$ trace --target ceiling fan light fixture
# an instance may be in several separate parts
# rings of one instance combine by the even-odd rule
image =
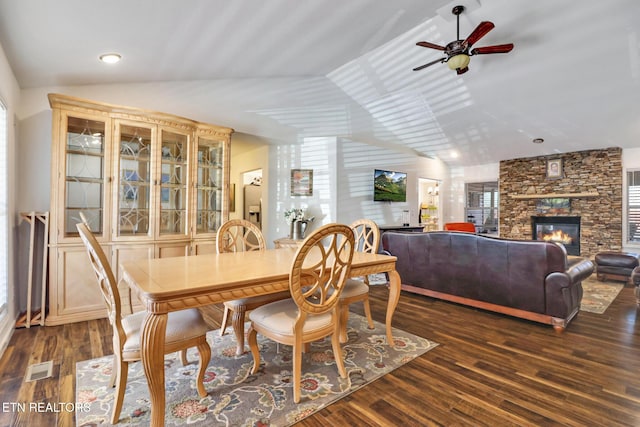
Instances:
[[[463,53],[454,56],[450,58],[447,62],[448,66],[451,70],[462,69],[466,68],[468,65],[470,61],[470,59],[469,55]]]
[[[468,65],[470,61],[470,56],[487,54],[506,53],[510,52],[514,48],[513,43],[480,47],[471,49],[471,47],[495,27],[493,23],[489,21],[481,21],[475,28],[465,39],[461,39],[460,34],[460,14],[465,10],[465,6],[459,5],[452,8],[452,14],[456,16],[457,31],[456,32],[457,38],[445,46],[425,41],[416,42],[416,45],[444,52],[445,57],[430,62],[413,69],[413,71],[418,71],[438,63],[447,62],[449,68],[456,71],[458,75],[463,74],[468,71]]]

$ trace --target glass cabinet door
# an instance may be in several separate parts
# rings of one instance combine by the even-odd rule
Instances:
[[[151,153],[152,129],[132,125],[120,124],[117,129],[118,152],[117,181],[117,237],[128,236],[148,235],[150,231],[151,181]]]
[[[105,122],[69,116],[66,123],[66,138],[65,155],[66,159],[64,225],[64,237],[79,235],[75,224],[82,221],[81,212],[85,217],[91,230],[98,235],[102,235],[104,223],[104,190],[105,168]]]
[[[223,143],[219,141],[198,138],[197,155],[197,180],[196,184],[197,196],[196,221],[196,233],[216,233],[222,222],[223,208],[222,204],[223,174]]]
[[[184,235],[188,232],[186,228],[187,202],[188,164],[188,144],[189,136],[162,130],[161,135],[160,174],[159,180],[160,186],[160,214],[159,235]]]

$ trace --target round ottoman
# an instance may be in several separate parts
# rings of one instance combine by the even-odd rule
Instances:
[[[631,283],[632,279],[631,278],[633,272],[636,267],[640,266],[640,254],[627,252],[604,251],[595,255],[595,260],[597,277],[600,281],[608,279],[615,280],[619,280]]]

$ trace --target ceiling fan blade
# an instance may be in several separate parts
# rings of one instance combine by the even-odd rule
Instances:
[[[469,69],[468,67],[463,67],[465,68],[460,68],[456,69],[456,72],[458,75],[466,73]]]
[[[445,47],[432,43],[424,41],[420,41],[422,42],[417,42],[416,45],[428,48],[430,48],[443,51],[445,50]]]
[[[444,62],[446,58],[441,58],[423,65],[415,68],[414,67],[413,71],[417,71],[438,63]]]
[[[496,26],[493,23],[488,21],[482,21],[473,31],[466,39],[465,42],[467,45],[469,47],[474,44],[484,36]]]
[[[513,43],[508,43],[510,44],[505,44],[489,46],[475,48],[470,51],[470,55],[484,54],[507,53],[511,51],[514,47]]]

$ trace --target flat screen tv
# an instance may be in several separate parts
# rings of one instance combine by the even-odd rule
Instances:
[[[374,172],[374,201],[402,202],[406,202],[406,184],[407,174],[403,172],[375,169]]]

